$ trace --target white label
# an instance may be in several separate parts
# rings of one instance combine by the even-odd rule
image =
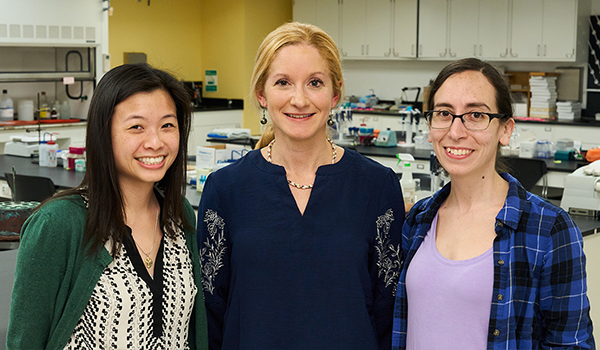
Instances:
[[[3,107],[1,108],[0,109],[0,118],[13,118],[14,116],[14,109],[11,107]]]
[[[63,77],[63,84],[66,85],[70,85],[75,83],[75,81],[74,77]]]

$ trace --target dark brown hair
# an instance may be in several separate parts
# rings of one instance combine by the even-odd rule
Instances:
[[[193,228],[186,219],[184,206],[186,157],[191,118],[190,97],[182,84],[169,73],[153,68],[147,64],[126,64],[114,68],[103,76],[93,94],[88,113],[86,136],[86,172],[83,180],[79,187],[62,192],[50,200],[74,194],[82,194],[88,198],[88,213],[84,235],[84,244],[89,246],[88,254],[96,254],[109,238],[113,240],[111,255],[115,257],[121,247],[124,238],[127,231],[124,218],[124,200],[120,189],[112,145],[112,121],[116,106],[136,93],[164,90],[171,96],[175,104],[179,129],[179,151],[176,158],[162,179],[156,184],[164,193],[164,200],[161,213],[161,222],[171,219],[181,224],[182,228]],[[165,234],[170,237],[174,237],[175,233],[171,225],[165,225]]]
[[[434,81],[430,85],[429,98],[426,105],[427,110],[433,110],[435,103],[435,95],[446,80],[455,74],[461,73],[467,71],[477,71],[482,73],[494,88],[496,92],[496,101],[498,112],[505,115],[499,119],[501,124],[508,122],[513,116],[512,99],[507,81],[496,67],[488,63],[475,58],[466,58],[451,63],[442,69]],[[501,145],[499,142],[496,154],[496,161],[495,168],[497,172],[508,172],[509,168],[500,152]]]

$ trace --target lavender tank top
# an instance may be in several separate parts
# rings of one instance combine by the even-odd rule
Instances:
[[[447,349],[486,349],[493,288],[493,252],[492,248],[476,258],[458,261],[447,259],[440,254],[435,244],[438,215],[436,215],[431,227],[408,267],[406,279],[408,306],[407,339],[407,350],[426,349],[442,350]]]

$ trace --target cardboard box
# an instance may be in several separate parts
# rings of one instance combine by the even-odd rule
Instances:
[[[217,164],[234,162],[235,160],[239,159],[244,155],[250,151],[245,149],[243,145],[225,144],[226,145],[202,146],[198,146],[196,152],[196,169],[207,168],[212,168]]]

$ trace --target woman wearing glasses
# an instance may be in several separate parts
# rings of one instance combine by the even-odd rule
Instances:
[[[510,94],[503,76],[491,65],[473,57],[452,63],[443,69],[432,84],[426,115],[430,130],[429,139],[441,164],[450,176],[452,182],[431,197],[418,202],[408,215],[404,224],[402,247],[405,259],[400,276],[394,314],[393,349],[531,349],[555,347],[594,348],[586,283],[585,262],[580,231],[563,210],[526,191],[513,177],[504,172],[498,156],[499,145],[507,145],[514,127]]]

